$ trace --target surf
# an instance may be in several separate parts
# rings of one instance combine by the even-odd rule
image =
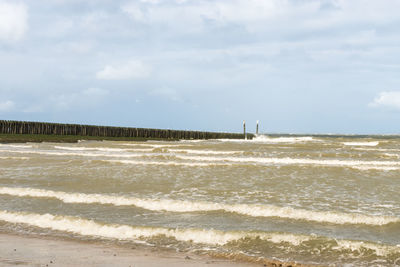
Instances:
[[[361,224],[379,226],[400,222],[400,218],[392,216],[374,216],[356,213],[344,213],[332,211],[316,211],[300,209],[296,209],[291,207],[282,207],[271,205],[241,204],[231,204],[193,201],[166,199],[149,199],[121,196],[116,196],[100,194],[71,193],[41,189],[29,188],[0,187],[0,194],[21,197],[29,197],[54,198],[67,203],[106,204],[118,206],[134,206],[145,209],[155,211],[162,211],[182,213],[187,212],[202,212],[221,211],[239,214],[251,217],[274,217],[295,220],[311,221],[321,223],[344,224]]]

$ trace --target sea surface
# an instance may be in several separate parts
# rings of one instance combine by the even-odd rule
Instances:
[[[400,266],[400,139],[382,136],[378,138],[294,136],[284,137],[259,136],[252,140],[214,140],[130,142],[82,141],[74,144],[52,143],[0,144],[0,232],[50,236],[78,240],[98,240],[102,242],[115,242],[125,246],[149,246],[155,249],[181,251],[252,261],[268,258],[311,264],[342,266]]]

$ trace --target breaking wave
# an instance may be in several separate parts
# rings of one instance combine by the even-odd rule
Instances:
[[[136,146],[143,147],[161,148],[177,147],[186,146],[193,146],[189,144],[157,144],[151,143],[147,144],[137,144],[123,143],[119,145],[122,145],[132,147],[138,147]]]
[[[310,136],[300,137],[270,137],[263,135],[259,135],[252,139],[253,142],[270,143],[300,143],[304,142],[317,141],[317,140]]]
[[[370,141],[368,142],[344,142],[342,143],[346,146],[375,146],[379,145],[379,141]]]
[[[242,151],[221,151],[207,150],[203,150],[185,149],[169,149],[167,150],[171,152],[182,153],[192,154],[209,155],[228,155],[242,153]]]
[[[214,245],[223,245],[229,242],[246,238],[257,238],[275,243],[280,243],[284,242],[298,245],[302,242],[309,240],[309,236],[296,235],[292,234],[276,233],[233,231],[225,232],[216,230],[202,229],[178,229],[158,227],[136,227],[127,225],[113,224],[105,224],[89,220],[76,217],[46,214],[41,214],[18,212],[0,211],[0,220],[13,223],[21,223],[42,228],[48,228],[53,230],[62,231],[88,236],[126,240],[132,239],[135,240],[143,238],[148,238],[160,236],[172,237],[179,241],[184,241]]]
[[[3,152],[15,153],[24,154],[33,154],[44,155],[65,156],[72,156],[93,157],[109,157],[126,158],[130,158],[148,156],[153,156],[158,154],[146,154],[140,153],[142,154],[136,153],[137,154],[132,153],[126,154],[120,154],[100,153],[80,152],[71,152],[51,151],[47,151],[41,150],[43,151],[29,150],[0,150]]]
[[[291,144],[300,143],[311,142],[313,141],[316,142],[320,141],[310,136],[300,137],[271,137],[264,135],[260,135],[256,136],[252,139],[217,139],[213,141],[240,143],[246,143],[275,144],[284,143]]]
[[[200,167],[207,167],[229,165],[231,164],[217,163],[212,163],[192,162],[184,162],[168,161],[162,162],[164,161],[150,161],[130,160],[100,160],[104,162],[115,163],[127,164],[140,165],[150,165],[171,166],[179,166]]]
[[[0,156],[0,159],[6,159],[21,160],[26,160],[31,158],[28,157],[22,157],[6,156]]]
[[[341,253],[346,253],[346,251],[358,251],[361,255],[368,254],[371,250],[376,256],[386,257],[390,255],[398,255],[400,252],[400,247],[361,241],[337,239],[314,235],[307,235],[276,232],[246,231],[223,231],[211,229],[185,228],[180,229],[176,228],[134,226],[122,224],[112,224],[99,222],[83,218],[69,216],[20,212],[0,211],[0,220],[11,223],[23,224],[36,227],[86,236],[104,239],[114,239],[141,242],[154,238],[173,238],[178,241],[209,245],[214,246],[216,245],[221,246],[228,245],[232,242],[238,242],[243,241],[245,245],[250,241],[256,245],[260,242],[269,242],[275,244],[279,244],[279,247],[293,246],[310,251],[312,244],[315,243],[317,250],[320,245],[332,250],[341,251]]]
[[[355,213],[342,213],[330,211],[323,212],[299,209],[295,209],[290,207],[282,207],[270,205],[238,204],[230,204],[206,202],[198,202],[167,199],[146,199],[131,197],[106,195],[102,194],[69,193],[47,190],[31,188],[22,188],[0,187],[0,194],[4,194],[21,197],[39,197],[56,198],[66,203],[109,204],[118,206],[129,205],[138,207],[149,210],[156,211],[181,212],[205,212],[222,210],[223,211],[254,217],[276,217],[288,219],[311,221],[322,223],[343,224],[361,224],[382,226],[387,224],[400,222],[400,218],[391,216],[374,216]]]
[[[4,144],[0,144],[0,146],[5,147],[20,148],[32,148],[32,145],[20,145]]]
[[[396,160],[359,160],[337,159],[321,159],[285,157],[281,158],[275,157],[248,157],[234,156],[233,154],[244,153],[239,151],[222,151],[206,150],[184,149],[166,149],[162,151],[146,150],[141,151],[135,150],[131,153],[125,151],[121,154],[119,149],[114,151],[115,148],[100,148],[98,152],[90,148],[67,147],[56,147],[64,150],[57,150],[53,151],[47,150],[12,150],[2,149],[1,152],[24,154],[32,154],[62,156],[98,157],[109,158],[119,158],[122,160],[104,160],[110,162],[117,162],[127,164],[158,165],[195,166],[224,166],[237,164],[268,165],[303,165],[322,166],[345,167],[361,170],[380,170],[387,171],[400,170],[400,162]],[[128,160],[132,158],[157,159],[152,161]],[[163,160],[167,159],[170,161],[160,161],[160,156]],[[178,160],[184,160],[190,162],[183,162]]]
[[[154,150],[152,148],[144,149],[131,148],[131,149],[111,148],[90,147],[74,147],[58,146],[54,146],[54,148],[58,149],[76,151],[94,151],[113,152],[132,152],[130,151],[137,152],[150,152]]]
[[[375,168],[380,169],[387,167],[387,170],[400,169],[400,162],[396,161],[370,161],[348,160],[334,160],[332,159],[322,160],[303,158],[291,158],[287,157],[283,158],[268,158],[248,157],[244,158],[236,157],[202,157],[196,156],[176,155],[176,158],[187,160],[207,161],[218,162],[226,162],[249,163],[273,164],[290,165],[317,165],[330,166],[353,167],[357,168],[362,167],[368,167],[370,170]]]

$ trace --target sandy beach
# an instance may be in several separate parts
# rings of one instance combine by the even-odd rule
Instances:
[[[236,262],[226,259],[218,259],[206,256],[201,256],[190,253],[178,253],[154,250],[135,247],[124,247],[95,242],[80,242],[76,241],[55,239],[46,237],[25,236],[0,233],[0,266],[7,266],[101,266],[130,267],[183,266],[195,267],[198,266],[211,266],[226,267],[245,266],[249,267],[254,266],[280,266],[284,267],[295,266],[305,266],[303,265],[274,261],[259,263]]]
[[[241,263],[233,262],[228,260],[214,259],[202,256],[184,253],[165,252],[153,251],[150,249],[138,248],[134,247],[130,248],[91,242],[77,242],[75,241],[23,236],[7,234],[0,234],[0,265],[5,266],[104,266],[144,267],[159,266],[217,266],[221,267],[234,266],[260,266],[260,264]]]

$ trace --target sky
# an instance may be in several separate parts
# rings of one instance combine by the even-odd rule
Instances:
[[[248,131],[255,132],[256,121],[260,120],[260,132],[269,133],[400,134],[400,0],[135,0],[0,0],[0,119],[153,128],[237,132],[242,132],[242,123],[245,119]]]

